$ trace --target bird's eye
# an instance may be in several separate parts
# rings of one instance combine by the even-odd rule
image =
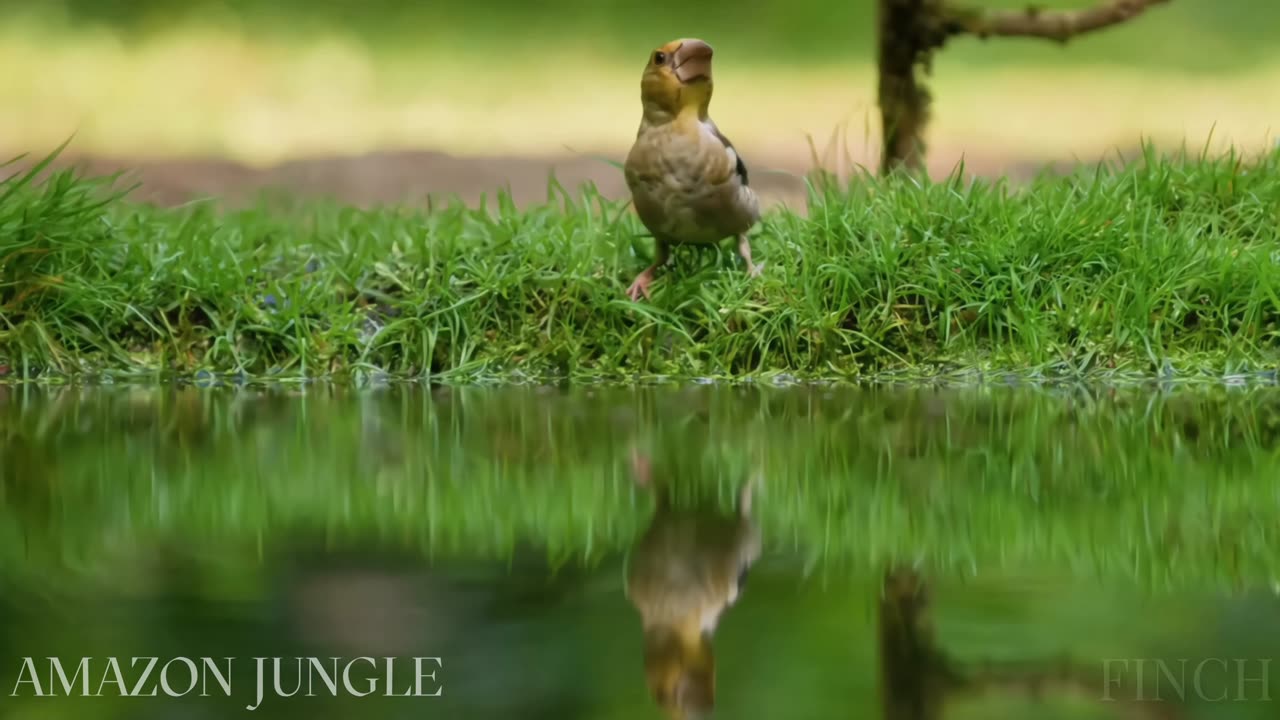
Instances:
[[[660,51],[654,52],[653,60],[654,64],[659,66],[664,64],[667,59],[667,55]]]

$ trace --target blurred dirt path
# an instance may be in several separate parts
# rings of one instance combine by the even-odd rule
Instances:
[[[550,173],[571,193],[584,182],[593,182],[607,198],[625,198],[627,193],[621,172],[601,159],[578,156],[548,157],[460,157],[432,151],[403,151],[344,157],[314,157],[259,169],[216,158],[156,159],[75,155],[60,157],[54,167],[74,166],[90,176],[124,171],[126,184],[142,183],[131,198],[169,207],[203,197],[219,197],[227,207],[239,207],[256,199],[264,191],[284,191],[304,197],[327,198],[362,207],[400,203],[420,206],[430,196],[442,202],[452,195],[471,205],[503,188],[509,189],[515,202],[521,206],[546,200]],[[814,166],[809,157],[756,157],[750,162],[752,183],[769,207],[781,202],[797,210],[803,209],[804,174]],[[1050,162],[1046,159],[1005,158],[993,151],[963,157],[967,174],[992,178],[1002,174],[1016,180],[1025,179]],[[935,147],[929,160],[933,177],[945,176],[963,158],[960,152]]]

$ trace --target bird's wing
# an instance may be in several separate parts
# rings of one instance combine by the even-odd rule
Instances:
[[[719,129],[713,121],[710,124],[715,136],[724,146],[727,151],[731,154],[735,161],[735,171],[744,186],[749,184],[748,179],[748,170],[742,158],[732,143]]]

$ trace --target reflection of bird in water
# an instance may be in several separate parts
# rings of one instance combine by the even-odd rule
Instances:
[[[744,585],[748,568],[760,556],[760,533],[750,517],[753,483],[748,483],[740,492],[738,513],[730,515],[706,508],[675,509],[661,488],[653,487],[657,507],[648,529],[634,546],[628,560],[626,593],[643,618],[644,662],[648,687],[656,702],[673,718],[700,717],[710,713],[715,703],[715,666],[711,639],[723,610],[735,603]],[[638,484],[651,486],[647,461],[633,455],[633,466]]]

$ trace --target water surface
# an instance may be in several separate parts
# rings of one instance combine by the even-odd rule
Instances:
[[[715,387],[561,388],[56,388],[0,387],[0,715],[7,718],[253,717],[658,718],[664,692],[734,718],[1276,717],[1280,607],[1276,545],[1280,524],[1280,393],[1269,390],[814,388]],[[441,658],[421,697],[357,696],[335,676],[336,694],[313,669],[299,696],[257,698],[255,657],[283,658],[283,692],[297,688],[298,656],[339,672],[354,658],[396,658],[394,690],[413,688],[413,657]],[[230,660],[231,696],[211,678],[183,697],[121,697],[116,685],[101,683],[111,656]],[[71,697],[50,682],[50,656],[72,671],[85,656],[91,697]],[[355,691],[384,674],[369,663],[352,665]],[[188,673],[178,664],[171,684],[185,691]]]

